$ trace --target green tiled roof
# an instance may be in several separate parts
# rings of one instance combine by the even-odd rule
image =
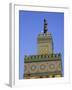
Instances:
[[[34,75],[37,76],[35,75],[39,76],[50,75],[57,75],[55,74],[59,75],[58,74],[62,75],[62,72],[60,71],[55,71],[53,72],[41,72],[37,73],[39,72],[33,73],[28,73],[32,76]],[[23,75],[27,75],[29,74],[25,74]]]
[[[27,55],[24,56],[24,60],[25,62],[32,61],[41,61],[50,60],[61,59],[61,54],[60,53],[58,54],[50,54],[46,55],[48,54],[42,55],[31,55],[27,56]]]

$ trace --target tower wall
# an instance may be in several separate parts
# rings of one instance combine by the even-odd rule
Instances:
[[[52,37],[50,33],[45,33],[47,34],[39,34],[37,41],[38,45],[38,54],[52,54],[53,52],[53,42]]]

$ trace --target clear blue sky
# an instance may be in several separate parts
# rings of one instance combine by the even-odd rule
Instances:
[[[20,60],[19,63],[20,61],[19,68],[19,78],[21,79],[23,78],[24,70],[24,55],[32,55],[37,53],[37,36],[42,30],[43,32],[44,18],[47,20],[48,24],[48,31],[52,33],[53,40],[54,44],[54,51],[55,53],[59,53],[59,51],[62,55],[62,63],[64,63],[64,13],[52,12],[45,12],[29,11],[24,11],[20,10],[19,13],[19,56]]]

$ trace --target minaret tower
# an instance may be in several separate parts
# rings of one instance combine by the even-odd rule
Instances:
[[[53,52],[53,41],[51,33],[48,32],[48,25],[46,19],[44,19],[44,29],[43,33],[41,33],[39,34],[37,39],[38,47],[38,54],[52,54]]]
[[[38,50],[36,51],[38,51],[36,55],[25,55],[24,58],[24,78],[28,79],[35,78],[50,78],[54,77],[52,78],[57,77],[62,77],[62,67],[61,54],[59,53],[54,53],[53,46],[53,41],[51,33],[48,31],[48,25],[46,19],[44,19],[44,25],[43,32],[39,34],[38,33],[37,42],[38,47],[37,48]]]

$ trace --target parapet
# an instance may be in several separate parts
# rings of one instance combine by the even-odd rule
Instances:
[[[37,62],[42,61],[55,60],[61,60],[61,54],[59,53],[55,54],[51,54],[39,55],[28,55],[30,56],[25,55],[24,60],[24,62],[32,62],[39,61]]]

